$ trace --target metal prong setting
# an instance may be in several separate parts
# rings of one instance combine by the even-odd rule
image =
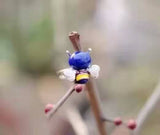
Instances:
[[[88,48],[88,52],[91,53],[92,49],[90,48]]]
[[[70,58],[71,54],[67,49],[66,52]]]

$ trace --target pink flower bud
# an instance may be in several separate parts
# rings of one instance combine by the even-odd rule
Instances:
[[[127,124],[127,127],[132,130],[134,130],[135,129],[137,125],[135,120],[131,119],[130,119]]]
[[[118,126],[122,124],[122,122],[121,118],[118,117],[114,119],[114,123],[117,127]]]
[[[53,110],[53,104],[47,104],[45,107],[45,111],[44,109],[45,113],[46,115],[52,108]]]
[[[83,90],[83,85],[79,84],[78,83],[75,87],[76,92],[79,93]]]

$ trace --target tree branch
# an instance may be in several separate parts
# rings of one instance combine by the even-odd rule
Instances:
[[[86,86],[87,86],[88,91],[87,89],[89,100],[93,111],[94,117],[95,115],[96,122],[99,132],[100,135],[107,135],[105,128],[105,124],[102,120],[101,118],[102,114],[101,107],[100,109],[100,104],[98,98],[98,94],[96,92],[95,88],[91,79],[90,79]],[[69,38],[71,41],[75,50],[77,51],[81,51],[82,50],[82,46],[80,45],[80,41],[79,34],[76,32],[72,32],[69,34]]]
[[[67,112],[67,118],[68,118],[70,123],[71,123],[72,126],[75,131],[76,135],[89,135],[88,129],[86,124],[77,108],[76,107],[72,105],[73,106],[70,106]]]
[[[82,50],[80,43],[80,35],[75,31],[73,31],[69,33],[69,38],[72,43],[73,46],[76,51],[78,51]]]
[[[134,132],[135,135],[141,134],[140,133],[144,124],[149,116],[153,111],[156,107],[160,101],[160,81],[159,83],[155,89],[153,93],[149,98],[144,106],[141,110],[139,114],[138,113],[137,122],[137,127],[135,131]]]
[[[103,117],[102,120],[102,121],[107,122],[114,123],[114,120],[110,118]]]
[[[100,135],[105,135],[107,134],[105,128],[105,124],[102,120],[102,113],[99,100],[98,95],[98,94],[93,83],[93,80],[90,80],[86,85],[88,92],[87,90],[89,99],[94,115],[96,120]]]
[[[53,109],[49,111],[47,115],[48,119],[52,119],[51,118],[57,111],[64,103],[71,95],[75,90],[75,87],[74,89],[75,86],[72,86],[67,92],[57,103],[53,108]]]

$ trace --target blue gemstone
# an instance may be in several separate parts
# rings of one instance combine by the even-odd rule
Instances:
[[[69,61],[69,65],[76,70],[87,69],[91,63],[91,59],[90,54],[89,52],[81,52],[80,51],[73,53],[70,57],[68,63]]]

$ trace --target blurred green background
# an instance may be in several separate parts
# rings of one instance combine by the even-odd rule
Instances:
[[[160,1],[156,0],[151,1],[143,0],[136,0],[132,1],[122,0],[103,0],[99,1],[93,0],[56,0],[0,0],[0,110],[2,110],[0,114],[0,135],[23,135],[21,134],[29,135],[53,134],[56,135],[73,135],[77,134],[69,118],[71,112],[69,109],[73,104],[86,125],[89,135],[97,135],[97,132],[91,111],[85,96],[85,92],[78,94],[74,94],[64,106],[59,111],[56,120],[48,124],[44,115],[44,104],[57,102],[59,98],[63,96],[70,84],[69,82],[59,80],[56,72],[61,69],[68,67],[67,58],[65,51],[67,49],[73,52],[73,48],[68,38],[68,32],[75,30],[79,32],[81,36],[81,43],[86,51],[91,46],[93,63],[100,65],[101,69],[100,76],[96,83],[99,90],[104,113],[109,117],[121,116],[125,119],[132,117],[135,118],[147,99],[152,93],[158,82],[160,71],[160,37]],[[148,119],[143,128],[141,135],[159,135],[160,121],[160,107],[159,105]],[[114,131],[114,127],[107,123],[108,132]],[[119,132],[119,135],[124,133]]]

